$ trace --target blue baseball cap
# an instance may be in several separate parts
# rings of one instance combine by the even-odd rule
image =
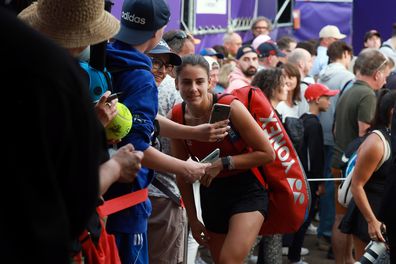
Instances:
[[[146,54],[168,54],[169,56],[169,63],[176,66],[181,65],[182,61],[181,57],[177,54],[171,51],[171,50],[167,43],[162,39],[157,45],[156,47],[155,47]]]
[[[163,27],[169,22],[170,14],[169,8],[165,0],[125,0],[122,7],[121,20],[121,26],[119,32],[113,37],[116,39],[131,45],[139,45],[152,38],[155,32]]]
[[[267,41],[259,45],[257,49],[257,53],[260,58],[263,58],[268,57],[272,55],[274,55],[278,57],[286,57],[286,54],[281,51],[275,43]]]
[[[216,50],[212,48],[205,48],[200,51],[200,55],[205,56],[215,56],[220,59],[224,59],[224,55],[220,53],[216,52]]]

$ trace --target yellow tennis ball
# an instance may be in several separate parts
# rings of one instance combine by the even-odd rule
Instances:
[[[110,123],[105,129],[107,139],[110,140],[117,140],[121,139],[127,135],[132,127],[132,115],[128,108],[123,104],[117,102],[117,105],[116,105],[118,112],[117,114]]]

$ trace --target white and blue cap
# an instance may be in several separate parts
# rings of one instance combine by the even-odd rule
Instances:
[[[182,61],[181,57],[177,54],[171,51],[171,50],[167,43],[162,39],[158,44],[156,44],[158,45],[148,52],[146,53],[149,54],[168,54],[169,56],[169,63],[176,66],[181,65]]]
[[[165,0],[125,0],[123,4],[121,16],[121,27],[118,33],[113,37],[116,39],[131,45],[139,45],[152,38],[155,32],[163,27],[169,22],[170,14],[169,8]]]

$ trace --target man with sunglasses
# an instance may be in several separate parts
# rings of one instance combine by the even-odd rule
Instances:
[[[390,63],[386,56],[376,49],[369,48],[362,51],[359,55],[355,63],[359,67],[359,71],[356,76],[356,80],[353,85],[340,96],[337,103],[335,117],[334,139],[335,145],[332,159],[331,170],[334,178],[338,178],[342,177],[342,155],[348,144],[356,138],[364,135],[369,127],[375,111],[376,103],[376,96],[375,91],[381,89],[386,82],[386,79],[390,72]],[[338,227],[347,209],[339,204],[337,199],[339,182],[335,183],[335,208],[336,214],[332,232],[332,246],[336,263],[353,263],[352,248],[352,236],[341,233]]]

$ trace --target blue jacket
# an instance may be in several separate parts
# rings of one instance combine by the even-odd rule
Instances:
[[[150,58],[132,47],[122,42],[116,41],[107,45],[107,66],[110,70],[115,68],[119,70],[112,74],[113,92],[123,92],[119,97],[119,101],[128,107],[133,115],[133,123],[131,131],[122,141],[119,146],[129,143],[133,144],[136,150],[145,151],[150,145],[154,127],[153,123],[158,111],[158,92],[155,80],[150,70],[152,66]],[[151,213],[151,204],[149,200],[145,200],[147,201],[109,216],[106,226],[109,232],[140,233],[147,231],[147,220]],[[153,177],[153,172],[147,168],[142,167],[137,176],[133,184],[126,184],[116,183],[112,185],[105,195],[105,199],[113,198],[127,193],[145,188],[149,185]]]

